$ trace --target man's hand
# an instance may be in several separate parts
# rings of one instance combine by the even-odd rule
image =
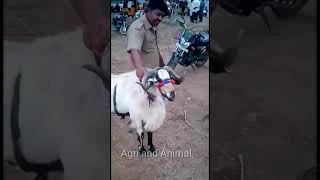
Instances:
[[[140,80],[141,81],[144,75],[144,69],[143,68],[140,68],[136,69],[136,75]]]
[[[140,82],[143,77],[144,73],[144,69],[141,63],[141,57],[140,50],[134,49],[132,49],[129,58],[130,56],[130,59],[133,65],[136,70],[136,75],[140,80]]]
[[[103,54],[106,47],[108,43],[108,37],[109,39],[108,33],[109,35],[108,30],[106,22],[102,22],[97,22],[96,24],[90,25],[84,25],[83,28],[83,40],[86,47],[90,50],[94,52],[94,54],[101,57]]]
[[[89,50],[93,51],[96,56],[102,56],[107,45],[109,40],[109,29],[107,26],[107,12],[109,12],[109,6],[105,7],[105,0],[70,0],[71,5],[72,5],[79,17],[83,25],[83,40],[85,45]]]

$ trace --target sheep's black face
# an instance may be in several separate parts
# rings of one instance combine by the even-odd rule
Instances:
[[[158,83],[156,85],[159,90],[163,96],[169,100],[170,101],[174,101],[175,97],[175,92],[173,84],[176,82],[172,79],[171,79],[170,75],[167,71],[163,69],[159,69],[158,72],[158,77],[157,75]]]

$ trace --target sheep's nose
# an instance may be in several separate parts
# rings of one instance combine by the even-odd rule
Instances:
[[[171,91],[170,94],[170,99],[172,102],[175,98],[175,91]]]

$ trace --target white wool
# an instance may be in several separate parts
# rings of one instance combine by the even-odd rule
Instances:
[[[148,90],[157,96],[154,102],[151,101],[150,107],[149,104],[149,100],[147,99],[147,95],[144,91],[141,86],[135,82],[140,82],[136,76],[135,70],[130,72],[117,75],[111,75],[111,111],[115,113],[113,100],[114,92],[114,88],[117,84],[116,98],[116,102],[118,113],[123,113],[130,112],[130,119],[132,120],[131,127],[137,129],[138,134],[142,132],[142,120],[145,123],[144,130],[152,132],[156,130],[162,125],[166,115],[166,111],[165,106],[166,106],[166,102],[156,87],[152,87]]]

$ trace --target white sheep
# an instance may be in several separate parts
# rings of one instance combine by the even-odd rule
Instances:
[[[166,115],[166,100],[173,101],[175,97],[175,92],[172,84],[179,84],[183,81],[183,77],[179,77],[170,67],[166,66],[165,67],[152,69],[147,71],[142,79],[141,83],[140,83],[135,71],[119,74],[121,75],[111,75],[111,112],[115,113],[123,118],[126,116],[130,116],[131,122],[131,128],[136,129],[138,137],[139,147],[140,154],[146,152],[143,143],[144,135],[144,131],[147,131],[148,137],[148,143],[149,149],[152,153],[156,150],[152,142],[152,133],[160,127],[165,119]],[[106,83],[107,79],[105,73],[98,68],[91,65],[85,67],[96,73]]]
[[[111,112],[118,114],[130,114],[131,124],[131,128],[135,128],[137,132],[139,144],[139,149],[140,153],[146,152],[143,143],[144,134],[143,131],[147,131],[148,137],[148,143],[149,149],[152,153],[156,150],[152,142],[152,132],[158,129],[162,124],[166,116],[166,100],[173,101],[175,97],[175,92],[173,87],[173,83],[180,84],[184,78],[179,77],[170,67],[167,66],[147,71],[142,79],[142,83],[137,83],[139,80],[136,75],[135,71],[111,76]]]
[[[93,55],[83,45],[81,32],[79,29],[73,32],[39,39],[30,43],[21,43],[4,41],[4,112],[3,116],[4,130],[4,160],[15,161],[10,117],[18,118],[20,133],[19,144],[26,161],[34,163],[46,163],[60,160],[63,166],[63,180],[104,180],[109,179],[110,175],[110,94],[96,75],[81,67],[85,64],[94,64]],[[14,86],[19,73],[21,77],[19,85],[20,89],[17,94],[19,98],[19,102],[13,105]],[[110,56],[106,55],[102,61],[103,68],[110,72]],[[40,169],[36,172],[46,174],[46,170]],[[9,116],[12,109],[16,111],[13,116]]]

